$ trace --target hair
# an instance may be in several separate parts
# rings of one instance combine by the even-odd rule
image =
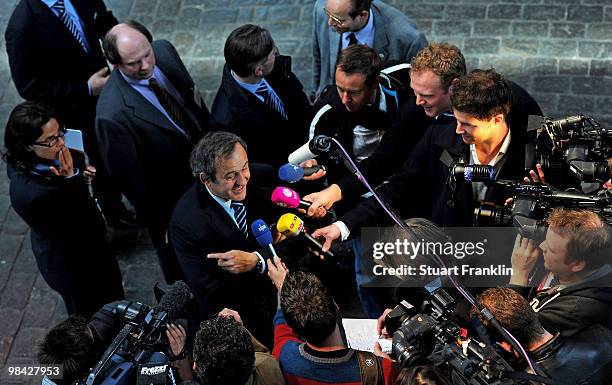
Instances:
[[[337,307],[331,295],[319,279],[312,273],[296,270],[287,272],[280,294],[280,305],[288,326],[303,339],[314,345],[319,345],[334,332],[337,325]]]
[[[584,261],[588,270],[592,270],[606,263],[609,258],[612,245],[610,229],[601,219],[596,213],[588,210],[566,209],[562,208],[554,208],[551,212],[548,218],[548,224],[551,230],[569,240],[566,247],[566,263],[574,261]]]
[[[103,40],[103,49],[106,57],[108,61],[112,64],[117,65],[122,63],[122,60],[117,48],[117,33],[111,29],[105,36]],[[153,39],[152,35],[148,29],[142,24],[134,20],[127,20],[121,23],[139,32],[144,35],[149,43],[152,43]]]
[[[342,50],[336,64],[336,68],[344,72],[349,75],[356,74],[361,74],[366,76],[366,85],[369,87],[373,86],[378,78],[381,67],[381,61],[375,50],[364,45],[356,44]]]
[[[471,114],[480,120],[487,120],[499,114],[507,116],[510,110],[511,100],[512,96],[510,83],[506,80],[498,73],[491,69],[487,70],[481,70],[477,69],[462,77],[452,88],[451,101],[453,108],[463,113]]]
[[[50,106],[41,102],[27,101],[19,104],[14,108],[9,117],[5,131],[5,146],[6,150],[2,158],[8,163],[22,169],[31,167],[36,157],[30,147],[42,134],[42,126],[47,123],[50,119],[55,117],[54,109]]]
[[[245,384],[251,375],[255,359],[253,344],[249,332],[231,317],[218,316],[202,322],[194,340],[193,351],[193,358],[196,365],[195,371],[199,381],[202,385],[238,385]]]
[[[235,144],[239,143],[246,151],[247,147],[245,141],[235,134],[223,131],[215,131],[207,134],[198,142],[192,151],[190,158],[190,163],[193,175],[197,177],[200,175],[206,180],[210,180],[216,183],[216,172],[218,164],[221,160],[227,158],[234,152]]]
[[[450,382],[439,369],[431,365],[423,365],[409,368],[403,368],[399,373],[396,379],[395,385],[450,385]]]
[[[275,44],[268,30],[259,26],[249,24],[245,24],[232,31],[225,42],[224,51],[224,56],[227,64],[238,76],[245,77],[252,75],[256,67],[263,62],[274,48]]]
[[[76,380],[87,374],[87,371],[96,364],[98,358],[95,344],[92,338],[87,332],[87,322],[84,318],[77,316],[72,316],[51,329],[38,346],[38,352],[37,354],[39,363],[45,365],[57,365],[61,367],[63,372],[63,383],[70,384]]]
[[[364,11],[370,11],[371,4],[372,0],[350,0],[351,4],[351,10],[348,14],[353,18],[354,18]]]
[[[415,73],[426,71],[431,71],[440,78],[442,88],[447,91],[451,87],[452,81],[466,75],[467,69],[465,59],[459,48],[454,45],[447,43],[432,43],[420,50],[417,54],[411,61],[411,72]]]
[[[526,299],[522,297],[519,293],[510,288],[497,287],[487,289],[479,296],[479,300],[483,306],[490,310],[501,326],[508,330],[518,341],[521,345],[529,345],[538,341],[546,332],[539,320],[537,315],[529,305]],[[472,315],[476,314],[485,327],[489,327],[489,321],[482,316],[475,308],[471,308]],[[495,336],[499,337],[496,331],[490,328],[490,332]]]

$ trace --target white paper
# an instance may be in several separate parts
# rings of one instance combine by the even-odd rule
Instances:
[[[349,347],[353,349],[358,350],[373,352],[375,343],[378,339],[377,330],[377,319],[363,319],[343,318],[342,322]]]

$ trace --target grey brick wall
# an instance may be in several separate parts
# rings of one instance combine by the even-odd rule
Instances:
[[[415,19],[430,41],[448,41],[460,47],[466,56],[470,68],[494,68],[530,91],[540,103],[546,114],[557,117],[579,113],[591,114],[605,124],[612,125],[612,109],[609,104],[612,94],[612,0],[386,0]],[[222,51],[225,38],[234,27],[247,22],[257,23],[270,29],[281,51],[294,57],[294,70],[308,89],[311,84],[311,25],[313,0],[107,0],[108,5],[122,16],[135,16],[151,27],[156,37],[163,37],[175,42],[210,104],[218,87],[223,60]]]

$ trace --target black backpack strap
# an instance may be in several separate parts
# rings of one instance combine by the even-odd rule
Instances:
[[[381,364],[377,356],[370,352],[360,351],[355,351],[357,355],[360,370],[361,382],[364,385],[384,385],[384,377]]]

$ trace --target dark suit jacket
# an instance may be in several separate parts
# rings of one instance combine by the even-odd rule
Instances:
[[[199,138],[194,137],[190,140],[176,129],[164,115],[126,82],[117,68],[112,74],[101,95],[97,106],[96,129],[101,155],[111,175],[118,183],[122,191],[135,207],[139,217],[150,227],[165,228],[173,207],[177,200],[193,181],[188,160],[192,147]],[[174,47],[167,41],[161,40],[152,42],[157,64],[185,100],[185,110],[198,120],[201,133],[205,132],[210,114],[203,102],[201,109],[194,101],[194,83]]]
[[[469,148],[455,132],[456,122],[454,118],[439,116],[435,123],[429,128],[400,171],[389,179],[389,183],[380,186],[378,190],[391,206],[399,210],[403,217],[423,217],[431,220],[441,226],[471,226],[474,206],[472,185],[466,182],[458,183],[455,195],[447,186],[448,166],[439,159],[445,150],[456,160],[461,156],[469,162]],[[522,88],[512,83],[513,100],[510,113],[507,118],[511,135],[511,141],[506,154],[506,160],[496,179],[521,180],[526,175],[525,154],[525,145],[535,141],[535,133],[527,134],[527,120],[529,115],[542,115],[541,110],[533,98]],[[361,226],[388,223],[383,211],[371,197],[370,199],[340,218],[348,227],[351,232],[358,231]],[[487,191],[486,200],[502,205],[506,197],[501,190],[490,187]]]
[[[40,272],[47,283],[64,297],[69,314],[77,314],[88,317],[106,303],[123,298],[121,275],[117,262],[107,249],[105,243],[105,224],[90,195],[82,177],[78,175],[68,179],[61,178],[49,175],[45,176],[25,171],[19,171],[9,164],[10,192],[11,204],[17,213],[31,228],[32,249]]]
[[[89,47],[89,53],[85,52],[78,42],[61,21],[49,8],[39,0],[21,0],[14,11],[8,23],[5,33],[6,45],[12,77],[19,93],[25,100],[43,100],[55,106],[59,117],[73,128],[93,129],[93,121],[97,97],[89,96],[87,81],[92,74],[106,66],[98,39],[103,37],[109,29],[117,23],[116,18],[106,8],[102,0],[71,0],[84,26],[84,31]]]
[[[291,70],[291,58],[286,56],[278,56],[276,60],[273,71],[265,78],[275,91],[284,104],[288,119],[287,121],[277,112],[269,107],[250,92],[241,87],[233,78],[227,65],[224,66],[222,81],[211,110],[211,125],[213,129],[233,132],[245,140],[248,146],[249,159],[254,162],[266,163],[278,166],[287,163],[288,154],[308,140],[307,128],[312,116],[312,109],[306,96],[303,91],[303,86]]]
[[[253,271],[240,274],[232,274],[218,267],[216,259],[206,259],[207,254],[239,249],[247,252],[258,251],[265,257],[268,252],[260,247],[250,232],[248,239],[242,234],[228,214],[210,195],[203,184],[197,180],[185,193],[178,202],[174,210],[169,226],[169,236],[188,284],[194,293],[199,306],[201,319],[206,319],[226,307],[239,311],[246,326],[258,339],[265,343],[271,342],[272,330],[272,319],[275,309],[275,291],[267,275]],[[252,178],[248,185],[246,202],[247,208],[247,225],[258,219],[264,219],[268,224],[279,216],[272,217],[272,212],[277,212],[270,202],[270,190],[256,187]]]

